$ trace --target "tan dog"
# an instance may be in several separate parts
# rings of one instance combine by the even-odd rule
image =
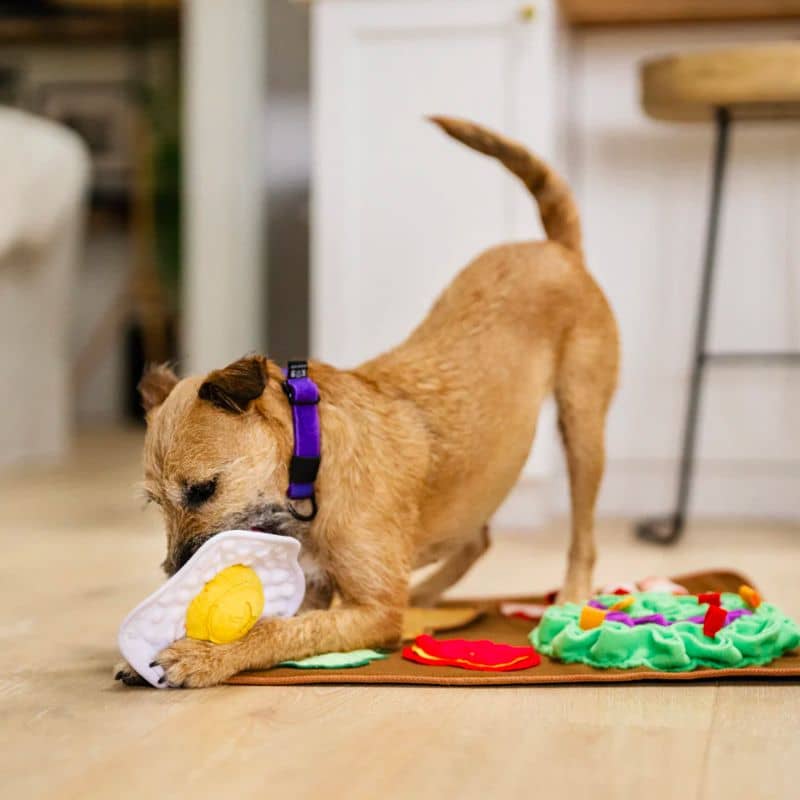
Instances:
[[[572,532],[561,599],[578,601],[589,594],[594,560],[593,513],[604,464],[604,422],[617,377],[618,345],[616,325],[603,293],[584,267],[578,213],[565,182],[522,146],[465,121],[434,118],[447,133],[480,152],[494,156],[525,183],[538,202],[548,241],[499,245],[479,256],[452,281],[421,325],[398,347],[350,372],[312,361],[309,372],[321,391],[322,463],[316,487],[320,513],[311,524],[291,515],[286,494],[294,431],[279,368],[264,357],[249,356],[205,377],[180,380],[164,366],[147,372],[140,386],[148,422],[144,457],[146,490],[162,506],[167,528],[166,572],[173,573],[214,533],[233,528],[253,528],[298,537],[308,589],[304,610],[292,619],[262,619],[243,639],[223,646],[184,638],[166,649],[157,657],[171,686],[201,687],[217,684],[238,672],[321,653],[396,644],[400,634],[403,609],[409,602],[430,605],[488,548],[486,524],[516,482],[533,442],[541,400],[555,392],[571,482]],[[413,591],[409,587],[411,570],[441,560],[440,570]],[[129,683],[136,678],[125,665],[116,675]]]

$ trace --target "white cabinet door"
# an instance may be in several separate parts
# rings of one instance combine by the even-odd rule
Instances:
[[[554,0],[543,0],[534,6],[510,0],[318,0],[313,7],[313,63],[312,108],[313,127],[312,348],[315,356],[340,366],[351,366],[400,342],[422,318],[439,292],[468,261],[489,246],[509,239],[528,239],[542,235],[537,211],[522,185],[497,164],[450,140],[424,119],[429,114],[448,114],[481,122],[525,142],[546,158],[555,160],[559,92],[555,84],[558,22]],[[536,498],[512,504],[521,511],[500,516],[510,524],[533,522],[535,512],[544,517],[543,480],[552,474],[556,460],[552,407],[545,409],[534,454],[524,473],[537,481]]]
[[[312,343],[314,355],[342,366],[350,366],[399,342],[424,315],[437,294],[466,262],[488,246],[505,240],[539,235],[538,216],[523,187],[498,165],[452,141],[424,119],[434,113],[468,117],[523,140],[548,158],[554,151],[554,14],[550,0],[537,5],[533,18],[526,21],[525,4],[508,0],[318,0],[313,7],[313,144]]]

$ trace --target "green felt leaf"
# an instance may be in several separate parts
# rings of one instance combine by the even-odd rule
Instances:
[[[289,667],[301,669],[343,669],[364,666],[376,660],[386,659],[389,655],[372,649],[361,649],[348,652],[333,652],[310,657],[302,660],[281,662],[277,667]]]

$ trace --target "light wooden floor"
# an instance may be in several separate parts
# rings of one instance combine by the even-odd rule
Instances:
[[[0,478],[0,793],[1,797],[106,798],[349,798],[533,798],[714,798],[759,800],[800,798],[800,687],[786,684],[606,686],[577,688],[227,687],[194,692],[125,689],[111,680],[116,628],[124,614],[159,584],[163,542],[156,513],[140,510],[131,490],[138,477],[139,433],[86,437],[68,467]],[[624,524],[601,524],[598,580],[615,579],[717,566],[735,566],[753,575],[773,600],[800,616],[800,529],[797,525],[695,525],[682,547],[666,550],[635,543]],[[522,592],[556,586],[563,563],[563,525],[544,533],[500,536],[493,550],[458,589],[467,593]]]

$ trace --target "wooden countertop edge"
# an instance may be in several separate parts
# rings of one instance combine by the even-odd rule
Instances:
[[[558,0],[567,23],[576,27],[636,26],[658,24],[739,22],[800,19],[800,0],[778,0],[766,3],[762,0],[738,0],[734,7],[730,3],[723,7],[714,0],[649,0],[645,3],[635,0]]]

